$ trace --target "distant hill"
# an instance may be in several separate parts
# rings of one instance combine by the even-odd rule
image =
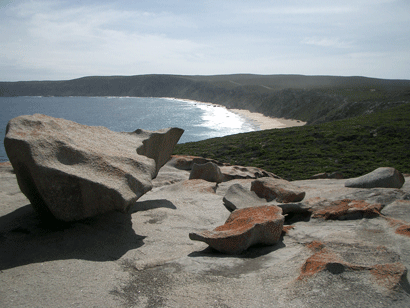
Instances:
[[[236,74],[234,75],[198,76],[166,75],[106,76],[83,77],[78,79],[63,81],[36,81],[14,82],[0,82],[0,96],[123,96],[146,97],[171,97],[189,99],[220,104],[230,108],[245,109],[256,112],[260,112],[268,116],[290,118],[306,121],[310,124],[321,123],[371,113],[375,111],[382,110],[410,102],[410,80],[389,80],[361,77],[315,76],[291,75],[266,75]]]

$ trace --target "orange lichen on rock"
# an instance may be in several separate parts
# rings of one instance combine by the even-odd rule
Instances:
[[[395,263],[375,265],[369,270],[376,280],[378,284],[390,290],[393,290],[399,287],[400,284],[407,274],[407,268],[401,263],[397,262]]]
[[[410,225],[406,224],[408,223],[402,220],[396,219],[386,216],[383,215],[382,217],[387,220],[392,227],[397,227],[394,233],[405,236],[410,237]]]
[[[409,237],[410,237],[410,225],[404,225],[400,226],[400,227],[396,229],[395,233]]]
[[[328,220],[331,219],[344,219],[355,218],[359,215],[366,217],[371,217],[380,215],[380,210],[382,209],[382,205],[378,203],[372,204],[368,203],[363,200],[356,200],[344,199],[341,200],[330,202],[330,205],[324,207],[320,209],[314,209],[313,211],[312,218],[320,218]]]
[[[216,228],[212,231],[204,231],[196,233],[190,233],[189,236],[191,240],[203,241],[215,249],[221,252],[231,254],[237,254],[256,244],[272,245],[279,241],[282,234],[284,219],[281,208],[276,206],[266,206],[262,206],[240,209],[234,211],[223,225]]]
[[[391,291],[398,289],[403,284],[408,284],[406,276],[407,276],[407,269],[403,264],[399,262],[380,264],[373,264],[363,265],[360,259],[357,265],[353,260],[347,261],[343,258],[343,253],[338,253],[327,247],[322,243],[318,241],[313,241],[304,245],[315,253],[307,259],[301,268],[301,272],[297,280],[303,280],[325,270],[333,274],[342,274],[345,270],[362,271],[369,271],[375,279],[375,282],[379,285]],[[377,251],[387,254],[389,253],[385,246],[373,247]],[[368,247],[363,247],[365,251],[369,249]]]
[[[307,243],[306,246],[308,248],[315,252],[317,252],[321,250],[325,247],[324,244],[318,241],[312,241],[314,242]]]
[[[231,230],[229,231],[237,230],[241,230],[245,229],[249,227],[253,224],[266,222],[266,218],[275,219],[279,216],[278,215],[282,216],[282,208],[275,206],[261,206],[255,207],[246,208],[234,211],[229,217],[226,221],[224,225],[215,228],[215,231],[224,231]]]
[[[301,269],[301,273],[297,280],[300,280],[312,276],[322,271],[327,269],[331,271],[339,271],[345,267],[349,265],[341,260],[336,254],[325,248],[325,246],[322,242],[314,241],[305,245],[309,248],[316,253],[308,258],[303,265]]]

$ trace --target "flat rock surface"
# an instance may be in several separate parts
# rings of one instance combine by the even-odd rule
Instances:
[[[286,216],[284,235],[276,245],[252,247],[240,255],[228,256],[211,250],[206,243],[190,241],[188,234],[205,229],[211,230],[224,223],[230,214],[222,200],[231,184],[238,183],[249,189],[252,180],[234,180],[218,184],[200,180],[188,180],[189,172],[166,165],[160,170],[153,189],[138,200],[127,214],[114,212],[63,225],[51,226],[42,224],[19,189],[11,166],[0,166],[0,307],[406,307],[410,306],[409,270],[410,266],[410,237],[395,230],[409,224],[410,194],[409,180],[401,189],[383,188],[365,189],[344,187],[344,180],[324,179],[291,182],[305,191],[304,205],[319,210],[324,205],[346,199],[382,205],[381,216],[340,220]]]

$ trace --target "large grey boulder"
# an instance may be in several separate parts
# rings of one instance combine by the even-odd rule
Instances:
[[[15,171],[20,188],[30,201],[35,210],[45,217],[52,217],[65,221],[77,220],[114,210],[124,211],[140,197],[152,188],[151,180],[156,177],[158,171],[169,158],[183,131],[177,127],[153,132],[140,130],[130,133],[112,131],[104,127],[95,127],[83,125],[63,119],[59,119],[44,115],[36,114],[31,116],[20,116],[8,121],[4,143],[6,152]]]
[[[373,171],[360,177],[349,179],[345,182],[345,187],[358,188],[377,188],[375,187],[384,188],[401,188],[405,181],[403,175],[399,171],[394,168],[390,167],[380,167]]]
[[[257,244],[268,245],[274,245],[279,241],[282,233],[284,218],[281,208],[276,206],[261,206],[234,210],[226,221],[224,225],[218,227],[211,231],[206,230],[199,232],[193,232],[189,234],[190,240],[203,241],[213,248],[223,253],[230,254],[239,254],[250,247]]]

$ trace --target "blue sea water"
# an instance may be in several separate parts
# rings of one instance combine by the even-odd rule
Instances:
[[[7,123],[11,119],[17,116],[38,113],[74,121],[83,124],[93,126],[104,126],[114,131],[132,132],[139,128],[149,130],[156,130],[169,127],[178,127],[186,130],[181,138],[180,143],[196,141],[217,137],[258,130],[258,126],[246,118],[231,112],[223,107],[219,107],[209,104],[169,98],[108,97],[0,97],[0,135],[2,142],[0,148],[0,162],[8,160],[4,147],[4,140]]]

